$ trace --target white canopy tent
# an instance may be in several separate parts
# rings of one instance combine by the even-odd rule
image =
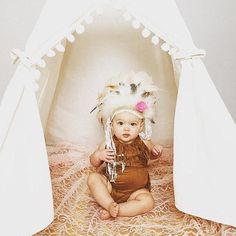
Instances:
[[[19,62],[16,71],[7,88],[2,100],[0,114],[0,189],[1,193],[0,212],[1,232],[6,232],[10,235],[30,235],[46,227],[54,219],[53,202],[50,175],[45,144],[63,140],[78,142],[86,141],[91,146],[96,145],[102,137],[102,131],[98,126],[95,116],[88,113],[96,102],[96,94],[103,86],[106,79],[115,72],[133,70],[145,70],[153,77],[156,84],[163,88],[163,92],[159,96],[158,122],[152,139],[166,145],[174,145],[174,182],[175,204],[180,211],[225,224],[236,226],[236,190],[233,183],[236,178],[235,166],[236,146],[236,135],[235,124],[206,70],[200,58],[204,56],[204,51],[197,48],[194,44],[190,34],[173,0],[102,1],[62,0],[48,0],[45,5],[25,48],[25,52],[13,51],[14,62]],[[110,13],[98,16],[114,5],[118,14]],[[91,26],[86,26],[94,21]],[[143,38],[138,37],[142,34]]]

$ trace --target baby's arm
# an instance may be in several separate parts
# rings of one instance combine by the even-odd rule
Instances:
[[[163,147],[160,145],[154,145],[151,140],[143,140],[143,141],[148,148],[151,154],[150,157],[151,161],[152,160],[156,159],[162,155]]]
[[[99,145],[99,146],[90,156],[90,162],[92,166],[97,167],[101,165],[104,161],[106,162],[110,162],[115,158],[115,154],[114,150],[110,149],[105,149],[105,142],[104,142]]]

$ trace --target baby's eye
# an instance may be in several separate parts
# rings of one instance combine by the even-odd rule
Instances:
[[[131,123],[131,126],[136,126],[138,124],[136,123]]]
[[[120,121],[119,123],[118,121],[118,125],[123,125],[124,123]]]

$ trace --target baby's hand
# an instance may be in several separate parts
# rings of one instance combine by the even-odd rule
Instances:
[[[163,147],[164,146],[158,145],[154,145],[151,151],[152,155],[156,157],[158,157],[162,155]]]
[[[115,151],[112,149],[102,149],[98,151],[98,153],[99,151],[98,156],[101,161],[109,162],[111,163],[115,158]]]

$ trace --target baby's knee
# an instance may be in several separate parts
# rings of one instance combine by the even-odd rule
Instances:
[[[149,211],[153,209],[155,204],[153,196],[150,194],[145,194],[146,196],[145,195],[144,205],[146,209],[146,211]]]

